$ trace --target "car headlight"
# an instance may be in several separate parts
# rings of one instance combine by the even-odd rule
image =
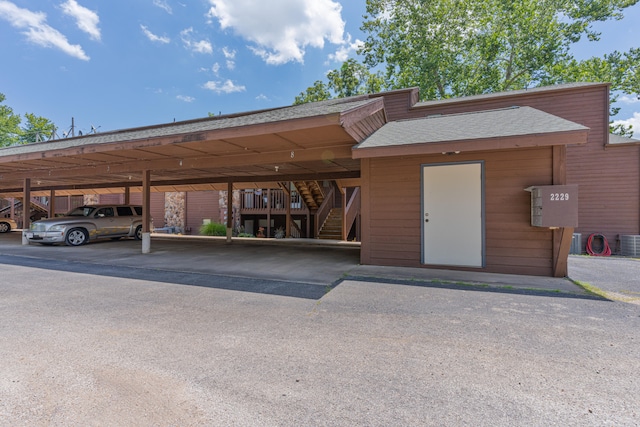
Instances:
[[[48,231],[55,232],[61,232],[65,230],[65,226],[63,225],[52,225],[48,230]]]

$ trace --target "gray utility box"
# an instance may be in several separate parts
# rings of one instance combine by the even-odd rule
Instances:
[[[621,235],[621,254],[624,256],[636,257],[640,257],[640,235]]]
[[[578,185],[551,185],[549,186],[535,186],[529,187],[525,190],[531,192],[531,225],[538,227],[578,227]]]

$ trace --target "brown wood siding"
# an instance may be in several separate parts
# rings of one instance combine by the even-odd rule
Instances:
[[[369,181],[363,180],[363,249],[361,255],[363,264],[372,264],[417,267],[426,267],[421,264],[421,164],[444,163],[484,160],[485,182],[485,217],[486,267],[481,271],[516,274],[526,274],[548,276],[552,275],[553,242],[552,233],[549,229],[538,229],[530,225],[530,194],[524,190],[527,186],[551,184],[553,171],[552,148],[537,148],[509,151],[499,151],[451,156],[436,155],[369,159],[363,160],[363,177],[370,176]]]
[[[150,212],[153,219],[153,227],[158,228],[164,227],[165,203],[165,193],[161,192],[152,192],[150,195],[151,200],[150,203]],[[142,193],[138,192],[139,193],[130,193],[130,203],[133,205],[142,205]]]
[[[124,202],[124,194],[103,194],[99,196],[99,203],[102,204],[123,204]]]
[[[579,183],[579,225],[574,232],[582,233],[583,251],[589,234],[600,233],[605,235],[614,253],[620,253],[619,236],[627,234],[640,235],[640,147],[636,146],[615,147],[606,150],[595,145],[581,149],[574,147],[567,152],[569,158],[567,172],[569,183]]]
[[[606,86],[591,86],[558,91],[535,92],[517,97],[479,99],[465,103],[437,104],[408,110],[404,118],[422,117],[433,114],[447,114],[526,105],[586,126],[590,128],[587,145],[567,146],[567,184],[579,184],[579,225],[574,232],[583,234],[583,248],[589,233],[602,233],[607,237],[613,250],[617,251],[619,234],[640,234],[640,147],[634,145],[613,147],[605,149],[605,145],[608,140],[608,91]]]
[[[215,222],[221,222],[219,200],[219,191],[201,191],[199,192],[187,192],[186,197],[186,202],[187,206],[185,222],[186,234],[198,235],[200,226],[203,224],[203,219],[209,219]]]
[[[362,120],[355,125],[350,127],[348,131],[353,136],[356,141],[362,141],[372,134],[377,130],[382,127],[385,123],[385,115],[383,110],[380,111]]]

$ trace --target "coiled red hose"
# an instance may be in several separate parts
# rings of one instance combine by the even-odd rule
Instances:
[[[592,233],[588,238],[586,246],[586,250],[589,255],[596,256],[611,256],[611,250],[607,240],[605,236],[597,233]],[[602,249],[599,253],[593,250],[593,243],[594,239],[602,239]]]

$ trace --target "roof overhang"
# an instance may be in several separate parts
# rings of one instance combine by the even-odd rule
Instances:
[[[506,109],[457,114],[432,116],[418,119],[395,121],[386,124],[353,149],[353,159],[441,153],[517,149],[544,146],[586,144],[589,128],[530,107],[515,107]]]

